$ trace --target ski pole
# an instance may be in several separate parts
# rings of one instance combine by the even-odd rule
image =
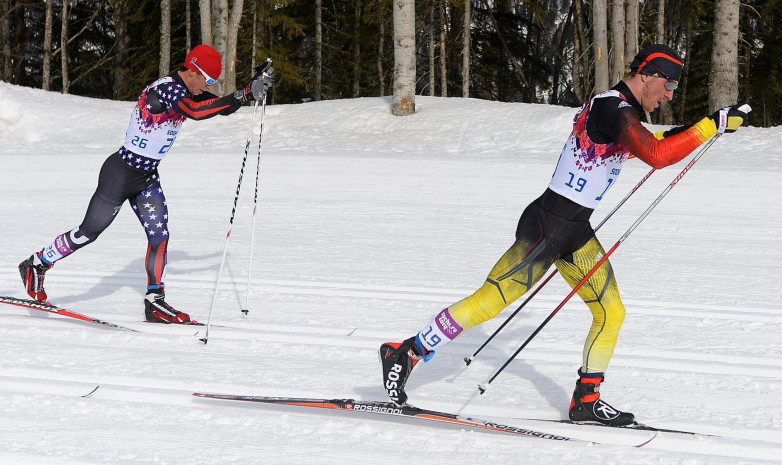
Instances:
[[[703,155],[718,138],[722,134],[718,133],[710,140],[707,143],[685,167],[679,174],[663,191],[639,217],[611,248],[603,256],[565,298],[537,328],[533,332],[505,363],[501,367],[486,383],[479,385],[479,390],[481,395],[487,390],[489,386],[497,377],[518,355],[528,344],[571,298],[588,280],[594,273],[636,228],[683,177],[690,169]]]
[[[487,339],[470,357],[464,357],[465,362],[468,367],[475,358],[485,347],[528,303],[559,271],[555,268],[530,294],[522,303]],[[656,171],[653,167],[638,183],[604,218],[594,229],[595,234],[601,228],[622,205],[632,196],[651,175]]]
[[[212,316],[216,301],[221,277],[226,258],[228,245],[231,234],[241,187],[242,181],[250,144],[250,140],[258,106],[257,100],[254,106],[251,123],[246,142],[243,161],[241,167],[232,210],[229,222],[229,226],[224,245],[222,256],[217,275],[212,302],[210,308],[204,337],[199,340],[206,344],[208,343],[209,332]]]
[[[251,234],[248,271],[246,295],[244,308],[241,310],[246,316],[249,312],[249,301],[251,281],[251,275],[253,259],[254,243],[256,224],[256,220],[258,193],[261,155],[261,149],[263,137],[265,114],[266,98],[265,94],[261,106],[260,130],[258,142],[257,160],[255,186],[254,201],[253,205]],[[271,57],[267,57],[266,61],[266,65],[261,74],[265,73],[273,63]]]
[[[252,223],[250,245],[246,295],[244,308],[241,310],[246,316],[249,312],[249,300],[251,284],[251,279],[254,245],[254,241],[256,225],[257,202],[258,196],[258,189],[260,166],[262,136],[263,132],[266,102],[265,97],[261,105],[261,117],[260,132],[258,148],[258,153],[256,171],[256,179],[252,219]]]

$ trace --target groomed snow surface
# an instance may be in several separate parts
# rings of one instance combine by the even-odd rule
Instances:
[[[602,392],[603,398],[648,424],[715,435],[694,437],[661,433],[643,448],[628,447],[648,440],[652,433],[530,422],[521,418],[565,418],[591,316],[582,301],[573,299],[481,396],[478,391],[570,290],[557,275],[468,368],[463,362],[515,309],[519,301],[495,319],[469,331],[413,371],[408,386],[411,404],[603,443],[559,442],[375,415],[197,399],[192,392],[385,400],[377,353],[380,343],[411,337],[441,309],[472,292],[511,243],[521,210],[545,190],[571,125],[575,108],[418,96],[415,116],[392,117],[390,97],[267,106],[264,120],[254,247],[250,248],[260,112],[251,129],[252,106],[227,117],[187,122],[159,170],[170,208],[167,301],[201,321],[208,319],[248,133],[251,142],[238,206],[207,345],[201,342],[205,327],[143,324],[145,234],[127,204],[99,240],[60,262],[46,275],[46,288],[53,304],[140,330],[137,334],[0,304],[0,463],[25,465],[364,464],[399,463],[488,464],[758,464],[782,461],[782,309],[780,289],[782,129],[743,128],[720,138],[611,257],[628,314]],[[81,222],[104,159],[122,144],[133,102],[97,100],[0,84],[0,230],[5,244],[0,251],[0,295],[24,297],[17,264]],[[597,234],[606,249],[611,247],[686,165],[686,161],[655,173]],[[596,225],[650,169],[633,159],[592,218]],[[250,270],[249,315],[243,315]]]

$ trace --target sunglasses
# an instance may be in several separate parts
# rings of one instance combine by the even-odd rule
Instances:
[[[678,87],[678,83],[666,75],[661,69],[656,66],[651,62],[645,63],[648,64],[662,75],[661,77],[667,80],[665,84],[666,90],[671,91],[675,91]]]
[[[213,85],[216,81],[216,79],[212,78],[197,65],[195,59],[192,59],[190,63],[191,64],[200,72],[205,79],[206,86],[207,85]]]

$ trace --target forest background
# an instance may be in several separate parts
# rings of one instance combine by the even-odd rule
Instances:
[[[749,123],[756,126],[782,125],[782,0],[429,0],[0,0],[0,79],[9,83],[98,98],[135,100],[146,84],[178,68],[191,46],[208,42],[221,51],[225,62],[223,75],[214,92],[222,95],[246,83],[254,66],[272,56],[276,71],[274,88],[268,103],[298,103],[320,100],[392,95],[395,91],[395,53],[399,56],[399,23],[395,23],[395,9],[411,11],[414,94],[573,106],[577,106],[623,77],[637,49],[652,43],[667,43],[683,55],[685,69],[673,102],[647,116],[653,123],[676,124],[690,123],[719,107],[740,101],[753,105]]]

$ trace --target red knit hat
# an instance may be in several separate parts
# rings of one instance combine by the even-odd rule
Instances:
[[[219,53],[212,47],[206,44],[202,44],[195,47],[187,54],[184,66],[194,71],[206,73],[212,79],[218,79],[222,70],[222,65]]]

